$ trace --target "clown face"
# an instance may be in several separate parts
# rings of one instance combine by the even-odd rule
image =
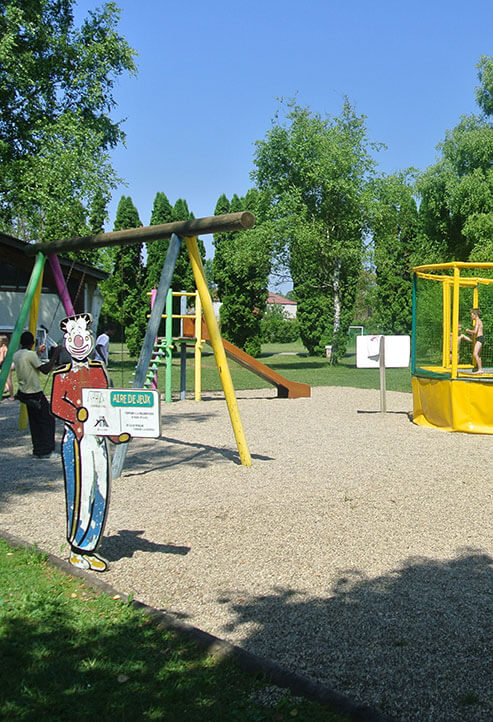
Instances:
[[[65,332],[64,336],[66,348],[71,357],[78,361],[83,360],[89,356],[94,347],[94,338],[92,333],[88,327],[92,320],[88,313],[81,316],[66,319],[63,329]]]

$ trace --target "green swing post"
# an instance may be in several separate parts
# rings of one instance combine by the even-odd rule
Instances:
[[[17,321],[9,343],[8,350],[0,372],[0,399],[2,398],[4,389],[12,363],[13,356],[18,347],[21,335],[25,326],[37,287],[40,278],[44,268],[46,257],[43,253],[38,253],[34,265]]]

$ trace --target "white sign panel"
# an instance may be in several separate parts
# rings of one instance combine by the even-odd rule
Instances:
[[[82,402],[88,413],[88,417],[84,424],[84,434],[106,436],[118,436],[122,433],[128,433],[133,437],[159,437],[161,432],[160,425],[160,403],[159,392],[155,390],[139,389],[98,389],[82,388]]]
[[[385,368],[400,368],[409,366],[410,358],[410,335],[401,335],[399,336],[385,336],[384,341],[385,363]],[[380,362],[380,343],[381,335],[356,336],[357,368],[379,368]]]

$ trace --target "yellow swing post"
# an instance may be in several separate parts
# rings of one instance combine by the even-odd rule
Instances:
[[[197,243],[196,236],[185,238],[194,276],[195,282],[202,306],[205,319],[208,328],[210,339],[227,404],[241,462],[245,466],[251,466],[251,458],[239,412],[238,406],[224,348],[220,334],[204,272]]]

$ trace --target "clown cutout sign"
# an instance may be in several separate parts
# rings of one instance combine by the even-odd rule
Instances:
[[[64,421],[65,427],[62,443],[62,458],[65,482],[67,525],[67,538],[71,548],[69,562],[78,568],[105,571],[108,564],[96,551],[102,537],[107,516],[110,493],[110,461],[107,438],[114,443],[124,443],[129,441],[131,435],[124,433],[114,436],[91,435],[84,432],[84,424],[88,418],[88,411],[83,405],[82,388],[107,389],[109,384],[105,368],[100,362],[88,359],[94,347],[94,337],[89,329],[92,319],[90,314],[86,313],[65,318],[59,325],[64,334],[65,347],[71,357],[71,362],[54,372],[51,399],[51,409],[53,414]]]

